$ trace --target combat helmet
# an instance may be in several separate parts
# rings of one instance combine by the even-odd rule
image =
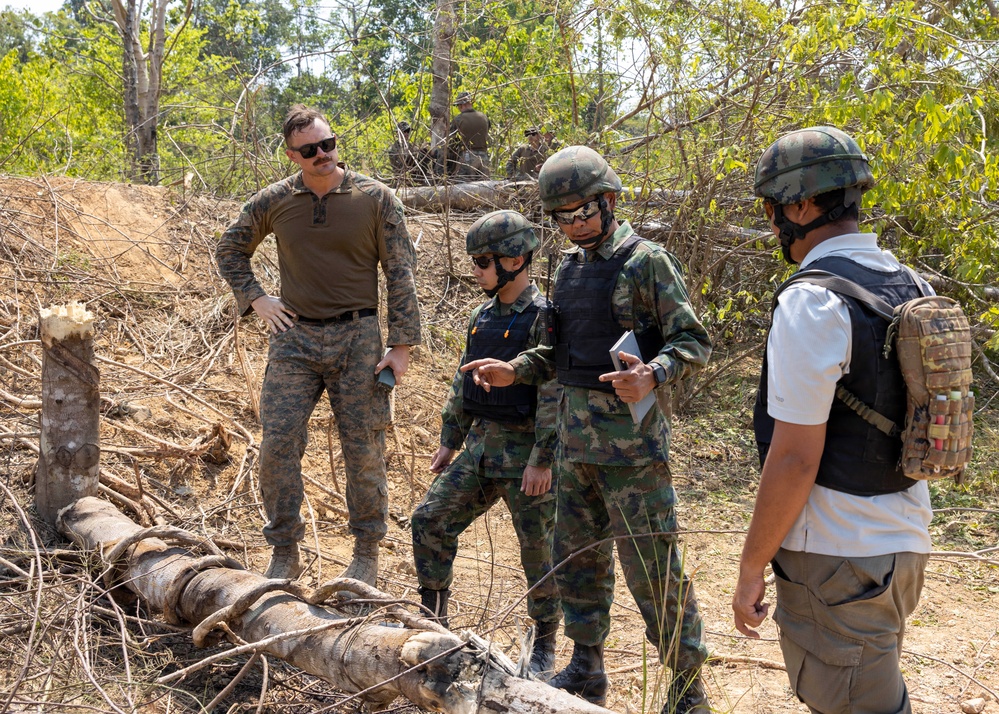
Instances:
[[[811,231],[840,219],[851,206],[860,206],[863,192],[874,186],[874,178],[867,159],[854,139],[839,129],[827,126],[816,126],[795,131],[781,137],[766,149],[757,163],[753,192],[773,207],[773,223],[779,232],[778,236],[785,261],[794,263],[791,253],[791,245],[797,240],[803,239]],[[838,189],[843,189],[843,202],[804,226],[789,219],[783,208]]]
[[[605,159],[598,153],[588,147],[576,145],[564,148],[554,154],[545,161],[539,173],[538,182],[544,211],[553,211],[564,205],[583,200],[591,196],[612,192],[617,194],[622,188],[622,182]]]
[[[781,137],[765,150],[756,166],[754,190],[756,196],[778,205],[791,205],[820,194],[839,189],[845,189],[844,205],[859,204],[861,194],[874,186],[874,179],[867,158],[853,138],[837,128],[826,126],[816,126],[795,131]]]
[[[530,222],[521,214],[512,210],[499,210],[487,214],[478,219],[469,229],[466,236],[466,252],[470,255],[480,255],[491,254],[509,257],[516,257],[529,254],[539,246],[539,241]]]

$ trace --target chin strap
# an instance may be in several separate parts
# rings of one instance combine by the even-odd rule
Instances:
[[[790,264],[798,264],[791,256],[790,249],[792,244],[797,240],[802,239],[811,231],[838,220],[848,208],[861,200],[861,192],[856,188],[845,190],[843,205],[838,206],[804,226],[793,222],[784,215],[784,206],[780,204],[772,204],[774,212],[773,221],[778,230],[783,259]]]
[[[591,250],[597,247],[604,242],[609,235],[610,226],[614,219],[614,215],[610,210],[604,194],[600,194],[597,198],[601,216],[601,232],[595,239],[591,238],[581,242],[569,239],[573,243],[582,249],[586,244],[591,246],[583,249]]]
[[[493,262],[497,276],[497,285],[492,289],[487,289],[483,288],[483,292],[490,298],[494,297],[502,288],[528,267],[532,260],[533,255],[533,251],[526,254],[524,262],[519,268],[513,271],[506,270],[501,264],[499,255],[493,253]]]

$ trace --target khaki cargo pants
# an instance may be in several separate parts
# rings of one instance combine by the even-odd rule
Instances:
[[[774,618],[780,629],[780,640],[791,688],[814,714],[904,714],[912,711],[899,663],[906,618],[916,608],[923,585],[927,554],[901,553],[862,558],[827,556],[780,549],[772,562],[776,578],[777,602]]]

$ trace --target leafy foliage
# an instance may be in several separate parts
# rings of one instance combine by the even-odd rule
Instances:
[[[996,62],[999,22],[990,3],[867,2],[765,3],[755,0],[701,0],[663,5],[655,2],[465,0],[458,4],[451,78],[452,94],[467,89],[492,120],[493,165],[501,167],[528,125],[544,125],[566,143],[587,142],[605,152],[630,187],[666,190],[666,205],[624,202],[622,215],[644,225],[659,224],[659,238],[687,264],[689,286],[711,323],[736,340],[764,325],[769,287],[787,271],[766,252],[774,246],[751,194],[753,164],[762,149],[784,131],[812,124],[831,123],[854,134],[872,160],[879,185],[866,196],[865,216],[886,244],[927,272],[940,275],[946,290],[978,304],[983,321],[995,327],[999,321],[979,286],[996,283],[999,101]],[[316,0],[206,0],[167,58],[164,101],[159,119],[162,175],[167,182],[193,172],[199,186],[240,197],[287,171],[278,136],[283,113],[294,102],[313,104],[326,112],[342,139],[344,159],[373,174],[388,175],[387,155],[396,120],[410,121],[416,142],[427,140],[434,5],[384,0],[340,0],[331,7]],[[108,28],[90,18],[81,3],[69,3],[70,12],[2,26],[0,45],[6,52],[0,67],[0,170],[16,172],[56,171],[95,178],[119,178],[124,167],[120,52]]]

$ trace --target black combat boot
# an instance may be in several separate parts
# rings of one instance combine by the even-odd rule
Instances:
[[[591,703],[602,706],[605,704],[608,685],[608,679],[604,671],[603,656],[603,644],[591,646],[574,643],[574,650],[569,664],[548,682],[552,686],[580,696]]]
[[[421,587],[417,589],[421,597],[421,602],[423,606],[432,613],[431,619],[438,621],[444,628],[449,629],[448,612],[448,605],[450,592],[449,589],[439,590],[428,589]]]
[[[530,661],[530,672],[537,680],[548,682],[554,674],[556,637],[560,621],[556,620],[552,622],[536,622],[535,638]]]
[[[710,714],[711,711],[700,674],[700,669],[686,671],[678,670],[674,672],[674,677],[667,691],[667,700],[664,705],[661,714]]]

